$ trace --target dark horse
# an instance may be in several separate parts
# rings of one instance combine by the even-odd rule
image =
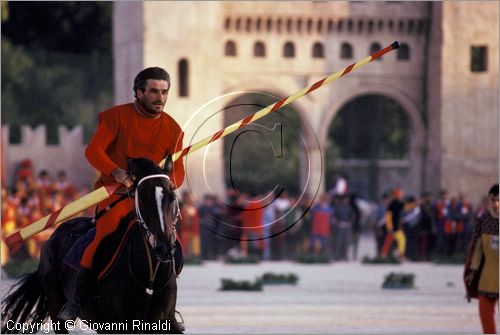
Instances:
[[[121,222],[119,230],[125,232],[119,238],[111,236],[102,241],[94,260],[94,271],[102,271],[109,263],[110,255],[115,255],[113,266],[95,284],[93,293],[82,308],[80,319],[85,321],[87,327],[101,333],[167,333],[172,330],[170,324],[175,315],[175,308],[177,292],[174,251],[176,247],[175,238],[175,222],[178,209],[174,191],[167,175],[172,168],[171,159],[166,162],[164,171],[150,161],[142,158],[129,160],[129,172],[135,176],[135,196],[136,210]],[[55,332],[67,334],[68,330],[64,325],[54,323],[61,308],[67,301],[68,295],[74,282],[75,270],[62,261],[78,237],[83,235],[92,226],[90,218],[78,218],[66,222],[59,226],[43,247],[37,271],[23,276],[16,283],[2,303],[2,333],[13,332],[14,322],[33,325],[34,329],[50,316]],[[119,244],[121,252],[115,253]],[[126,239],[121,242],[124,234]]]

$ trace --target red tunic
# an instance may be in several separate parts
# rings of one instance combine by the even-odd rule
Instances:
[[[85,154],[88,160],[102,175],[94,186],[98,188],[103,185],[108,185],[116,183],[115,179],[111,175],[112,171],[118,167],[127,170],[127,158],[148,158],[158,164],[162,159],[182,149],[183,132],[175,120],[166,113],[161,113],[159,117],[149,119],[142,116],[136,111],[133,103],[116,106],[99,114],[99,125],[97,130],[86,149]],[[178,159],[173,165],[172,181],[176,187],[180,186],[184,179],[184,168],[182,159]]]
[[[147,158],[158,163],[165,157],[182,149],[183,132],[174,119],[165,113],[161,113],[158,118],[146,118],[140,115],[135,108],[138,108],[132,103],[116,106],[99,114],[99,125],[85,152],[87,158],[94,167],[101,172],[101,176],[95,184],[94,188],[117,183],[111,175],[112,171],[117,168],[128,169],[127,158]],[[101,240],[117,229],[121,219],[127,215],[133,209],[134,205],[132,199],[124,199],[99,219],[96,223],[96,235],[84,252],[81,262],[82,268],[92,268],[93,257]],[[182,159],[178,159],[174,164],[171,176],[172,181],[176,188],[180,186],[184,179],[184,167]],[[104,208],[119,197],[113,194],[111,197],[103,201],[98,206],[99,210]]]
[[[182,216],[181,225],[181,229],[180,236],[182,245],[185,247],[187,252],[193,253],[193,250],[188,250],[186,249],[194,247],[189,242],[194,238],[199,237],[200,233],[199,224],[199,215],[198,211],[196,207],[192,205],[184,205],[181,209],[181,218]]]
[[[263,233],[264,216],[264,212],[266,204],[264,201],[252,200],[241,213],[242,225],[244,229],[244,233],[250,233],[255,234],[261,237]]]

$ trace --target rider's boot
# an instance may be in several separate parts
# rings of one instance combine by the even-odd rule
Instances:
[[[65,304],[58,315],[58,319],[63,321],[74,320],[78,317],[85,302],[91,292],[90,288],[92,284],[92,270],[81,267],[77,272],[75,285],[73,286],[71,294],[69,301]]]

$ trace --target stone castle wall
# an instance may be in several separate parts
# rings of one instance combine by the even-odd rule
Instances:
[[[422,119],[423,93],[424,44],[429,21],[427,3],[397,3],[375,4],[362,2],[231,2],[145,2],[141,3],[115,3],[115,86],[117,103],[123,103],[123,99],[131,99],[132,92],[124,83],[130,82],[142,60],[142,67],[157,65],[165,67],[171,74],[173,83],[166,109],[181,125],[185,131],[185,146],[214,133],[224,126],[223,108],[234,98],[234,92],[254,91],[272,94],[278,98],[285,97],[350,64],[367,56],[373,43],[379,43],[382,48],[396,40],[409,46],[410,58],[405,61],[399,60],[394,52],[327,87],[318,90],[294,104],[302,120],[310,126],[311,132],[305,134],[306,142],[319,142],[319,149],[309,153],[312,158],[309,180],[325,189],[321,157],[326,150],[328,128],[342,106],[354,98],[368,94],[378,94],[391,97],[404,107],[411,120],[411,136],[410,159],[399,186],[415,194],[421,191],[422,165],[421,152],[425,142],[425,126]],[[198,194],[206,192],[225,193],[222,139],[186,158],[188,187]],[[185,60],[189,66],[189,95],[179,96],[179,63]],[[354,48],[351,59],[341,59],[340,52],[342,43],[348,43]],[[283,58],[283,46],[288,41],[295,45],[296,53],[293,58]],[[321,59],[311,56],[314,43],[321,43],[325,53]],[[255,57],[253,50],[257,41],[265,46],[265,57]],[[236,47],[236,56],[225,55],[225,48],[228,42],[233,42]],[[130,21],[132,7],[142,17]],[[124,33],[134,27],[131,38]]]
[[[499,68],[499,2],[443,2],[441,25],[442,29],[442,41],[440,95],[441,100],[440,117],[441,150],[441,185],[453,194],[460,192],[475,195],[485,195],[491,185],[499,180],[499,84],[498,80]],[[487,50],[487,64],[485,72],[471,72],[471,47],[485,46]]]
[[[79,126],[70,130],[63,126],[58,127],[59,145],[48,145],[46,142],[46,127],[42,125],[33,129],[29,126],[21,126],[21,142],[18,144],[9,143],[9,126],[2,126],[1,134],[4,151],[3,155],[5,171],[5,184],[9,187],[15,186],[16,174],[20,161],[30,159],[33,165],[35,176],[42,170],[47,170],[52,178],[55,178],[59,170],[65,170],[69,179],[78,187],[86,186],[91,188],[96,176],[95,170],[88,163],[84,155],[85,146],[83,142],[83,128]]]

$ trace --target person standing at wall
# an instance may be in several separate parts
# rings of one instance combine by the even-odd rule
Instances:
[[[405,201],[403,209],[400,216],[400,221],[407,243],[406,242],[405,257],[412,261],[417,261],[418,240],[420,232],[419,224],[421,215],[421,209],[418,203],[416,198],[413,196],[408,196]]]
[[[498,303],[499,291],[499,187],[498,183],[492,186],[488,192],[489,200],[488,210],[477,220],[469,250],[468,261],[465,266],[464,279],[467,290],[467,298],[469,302],[472,297],[477,297],[479,301],[479,314],[484,334],[493,334],[497,333],[496,317],[497,315],[496,311]],[[471,287],[478,277],[477,295],[471,292]]]
[[[339,260],[348,261],[348,250],[352,240],[352,234],[353,223],[356,218],[356,214],[353,209],[348,195],[341,195],[343,196],[338,196],[333,206],[333,216],[332,220],[333,236],[333,260]]]
[[[328,245],[331,232],[331,221],[334,213],[330,203],[329,195],[325,193],[320,196],[319,202],[311,208],[312,223],[312,227],[309,247],[314,253],[316,257],[323,256],[329,256]]]
[[[419,225],[418,255],[418,260],[426,261],[430,260],[430,255],[432,247],[433,242],[437,231],[436,228],[435,219],[433,211],[433,198],[431,192],[423,192],[421,199],[421,213]]]
[[[362,215],[361,210],[358,204],[357,195],[356,193],[352,193],[349,197],[349,203],[353,213],[352,227],[351,232],[351,236],[352,250],[353,260],[357,260],[358,255],[358,251],[359,239],[361,232],[361,228]]]
[[[386,224],[387,232],[381,254],[382,257],[387,258],[390,252],[393,240],[396,240],[400,259],[404,261],[405,257],[406,239],[404,233],[401,228],[400,221],[400,215],[403,209],[404,205],[402,200],[403,196],[403,191],[400,189],[394,189],[392,192],[392,199],[388,206],[386,213]]]
[[[467,243],[471,238],[473,230],[473,208],[470,201],[469,201],[464,193],[459,193],[459,206],[461,218],[463,225],[463,231],[459,234],[458,239],[458,244],[457,248],[458,252],[466,252],[467,248]]]
[[[445,227],[449,219],[449,205],[448,192],[445,190],[440,190],[439,195],[434,204],[434,208],[435,220],[437,232],[435,244],[434,253],[442,255],[445,254],[446,241],[445,236]]]
[[[182,232],[180,233],[180,237],[184,250],[186,259],[198,259],[201,254],[200,229],[199,224],[199,214],[195,202],[194,195],[187,191],[184,191],[182,195],[182,203],[180,208],[181,214],[181,222]]]

